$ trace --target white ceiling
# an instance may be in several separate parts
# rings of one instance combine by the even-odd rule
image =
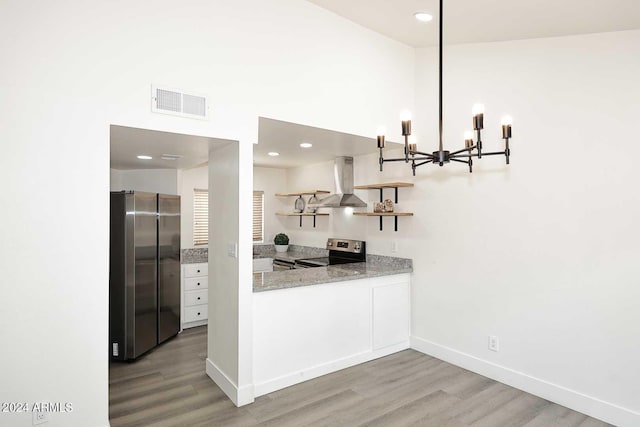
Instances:
[[[210,144],[218,142],[217,139],[165,132],[119,126],[112,125],[110,132],[111,153],[110,160],[110,167],[119,170],[146,169],[188,169],[208,162],[208,156]],[[182,156],[174,161],[160,159],[163,154],[170,154]],[[141,160],[136,157],[139,155],[147,155],[152,156],[153,160]]]
[[[333,160],[337,156],[355,156],[378,152],[376,139],[319,128],[260,117],[259,122],[259,131],[258,144],[254,145],[254,166],[289,168]],[[303,148],[299,146],[303,142],[313,143],[312,148]],[[276,157],[270,157],[267,153],[271,151],[281,153]],[[390,146],[395,143],[387,141],[385,145]]]
[[[450,44],[499,41],[636,29],[640,29],[640,0],[447,0],[444,5],[445,42]],[[327,161],[339,155],[355,156],[377,151],[374,139],[270,119],[260,118],[259,143],[254,146],[254,164],[271,167],[291,167]],[[432,46],[437,44],[438,16],[438,0],[307,0],[358,24],[414,47]],[[216,139],[116,126],[111,126],[111,167],[115,169],[187,169],[206,163],[210,144]],[[434,14],[434,20],[429,23],[420,23],[412,16],[417,10]],[[161,160],[163,153],[182,156],[177,161]],[[299,147],[300,142],[312,142],[314,148],[304,149]],[[140,160],[135,157],[141,154],[151,155],[153,160]],[[268,150],[282,153],[277,157],[267,157]]]
[[[640,0],[446,0],[444,4],[444,42],[450,44],[500,41],[638,29],[640,28]],[[307,0],[349,20],[408,45],[416,47],[437,46],[438,22],[438,0]],[[422,23],[415,20],[413,13],[423,11],[433,14],[434,20],[429,23]]]
[[[259,121],[259,143],[254,145],[254,165],[258,166],[280,168],[290,168],[333,160],[337,156],[355,156],[377,152],[377,147],[375,139],[261,117]],[[110,132],[111,145],[110,168],[120,170],[155,169],[187,169],[206,164],[211,145],[227,141],[211,138],[112,125]],[[160,159],[165,153],[182,156],[174,161]],[[302,148],[298,145],[302,142],[309,142],[314,145],[310,148]],[[139,160],[137,155],[149,155],[153,160]],[[281,156],[271,157],[266,154],[272,151],[279,152]],[[388,147],[396,144],[386,141]]]

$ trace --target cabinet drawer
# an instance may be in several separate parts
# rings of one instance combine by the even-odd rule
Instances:
[[[205,289],[209,288],[208,287],[208,277],[194,277],[192,278],[186,278],[184,286],[185,291]]]
[[[185,317],[184,321],[185,323],[197,321],[204,320],[208,318],[208,307],[209,306],[206,304],[194,306],[185,307]]]
[[[185,292],[184,298],[184,302],[185,306],[191,306],[204,304],[208,304],[208,289],[193,291],[189,291]]]
[[[206,276],[208,275],[208,264],[201,263],[199,264],[188,264],[184,266],[185,271],[184,273],[185,277],[189,277]]]

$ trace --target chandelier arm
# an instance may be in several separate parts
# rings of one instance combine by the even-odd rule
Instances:
[[[383,162],[396,162],[400,161],[405,162],[405,158],[403,157],[401,158],[392,158],[382,159]]]
[[[461,160],[457,158],[450,158],[451,161],[458,162],[462,163],[469,164],[469,161],[467,160]]]
[[[479,155],[476,153],[466,153],[468,154],[464,154],[450,155],[450,157],[451,159],[456,158],[465,158],[472,157],[476,157]]]
[[[418,151],[413,151],[409,154],[412,154],[426,156],[432,158],[433,158],[433,155],[431,153],[427,153]]]
[[[478,153],[463,154],[459,154],[455,156],[450,156],[450,158],[459,158],[472,157],[476,157],[480,158],[483,156],[488,155],[486,156],[495,155],[506,155],[506,151],[500,151],[498,152],[491,152],[487,153],[483,152],[480,156]]]
[[[505,151],[501,151],[497,152],[487,152],[489,153],[484,152],[483,151],[482,156],[499,155],[507,155],[507,152]]]
[[[473,145],[473,146],[456,151],[455,151],[451,153],[450,152],[450,156],[453,156],[463,152],[468,151],[470,152],[476,148],[476,145]]]
[[[416,167],[420,166],[425,164],[434,163],[433,160],[426,160],[426,161],[418,163],[415,164]]]

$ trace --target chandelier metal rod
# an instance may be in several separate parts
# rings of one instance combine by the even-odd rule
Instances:
[[[439,15],[439,151],[442,152],[443,150],[443,0],[440,0]]]

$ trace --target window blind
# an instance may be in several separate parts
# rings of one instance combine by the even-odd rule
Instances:
[[[194,246],[201,245],[208,245],[208,190],[198,189],[194,189],[194,197],[193,210],[194,214],[193,219],[193,234]]]
[[[253,242],[262,242],[264,239],[264,202],[264,191],[253,191]]]

